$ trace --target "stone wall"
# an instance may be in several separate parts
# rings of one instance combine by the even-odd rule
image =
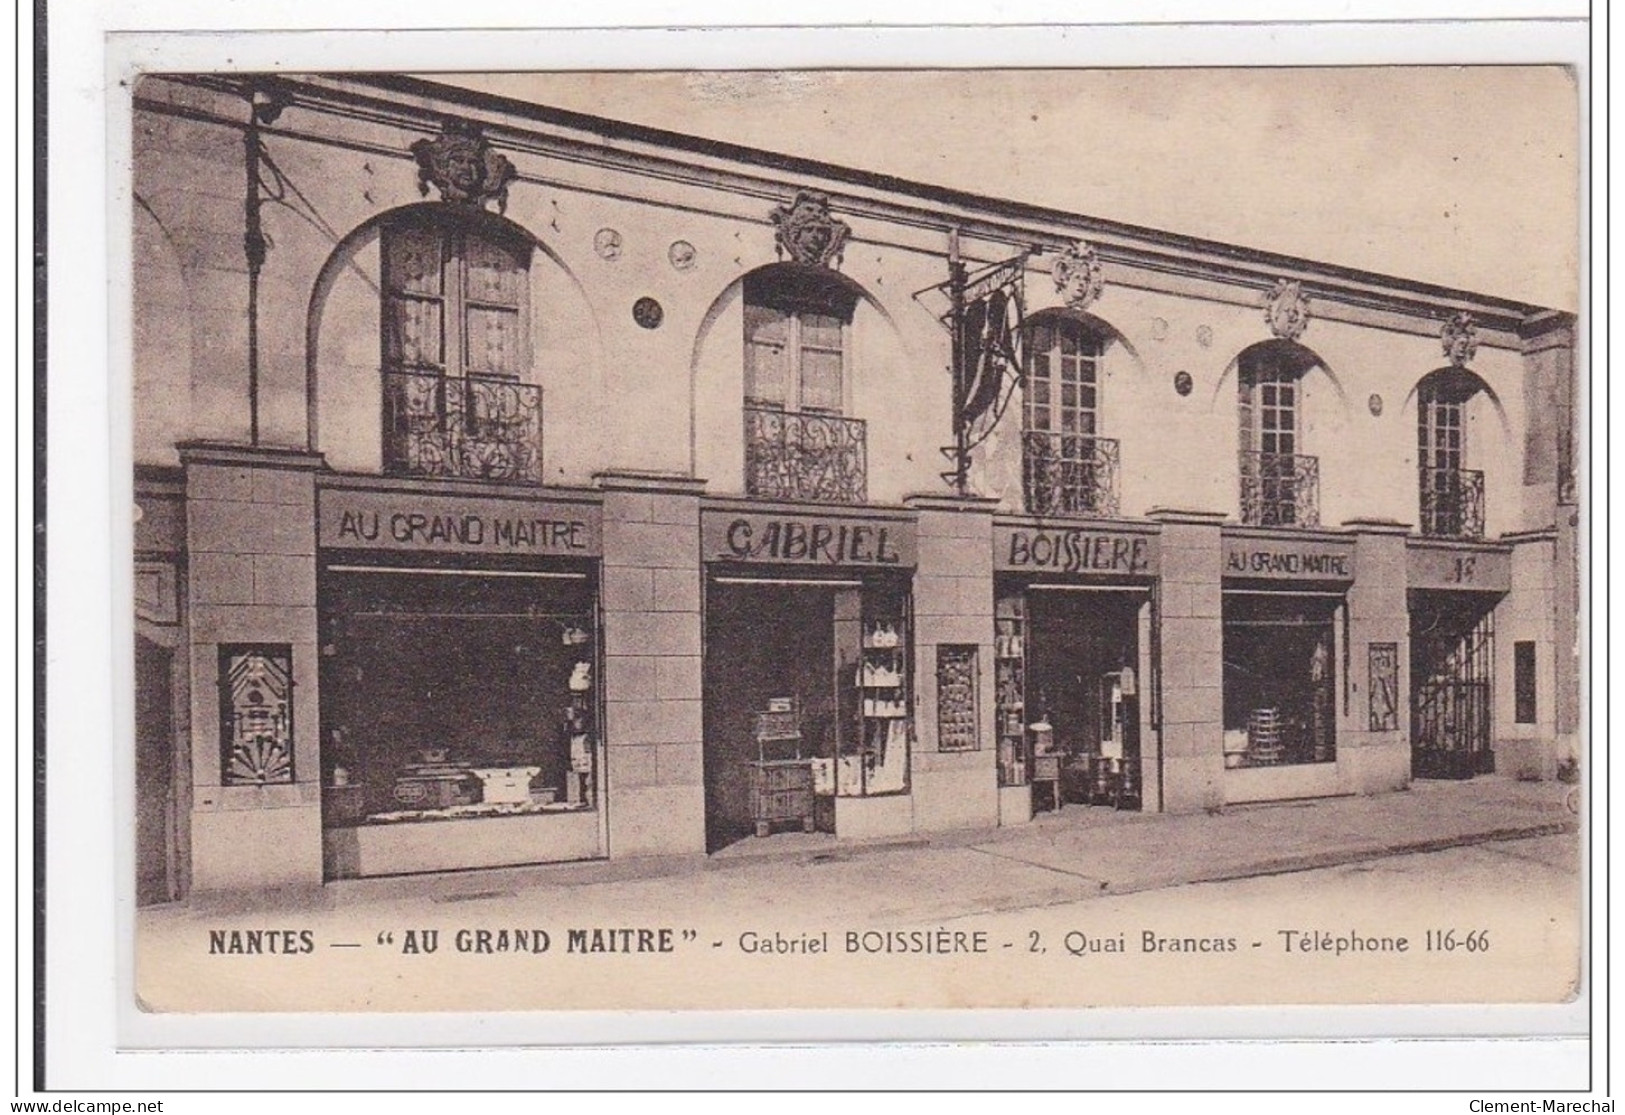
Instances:
[[[190,445],[181,447],[186,473],[193,793],[192,812],[192,879],[196,890],[318,885],[322,879],[314,474],[320,458],[288,451]],[[222,786],[219,648],[222,644],[259,642],[292,646],[294,781],[292,785]]]
[[[604,626],[606,778],[610,857],[701,852],[705,849],[701,646],[702,632],[699,498],[705,483],[666,475],[602,473],[604,534],[603,622]]]

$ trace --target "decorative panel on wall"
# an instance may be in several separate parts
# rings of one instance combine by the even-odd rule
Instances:
[[[1369,684],[1369,731],[1386,731],[1397,730],[1399,726],[1398,707],[1398,647],[1395,642],[1368,644]]]
[[[232,644],[219,647],[222,786],[288,784],[294,781],[293,750],[291,645],[285,644]]]
[[[977,709],[978,671],[978,647],[973,644],[945,644],[937,647],[937,682],[938,748],[943,751],[974,750],[979,748],[979,729]]]

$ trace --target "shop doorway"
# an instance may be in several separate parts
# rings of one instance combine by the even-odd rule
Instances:
[[[1035,804],[1090,803],[1140,808],[1140,741],[1139,614],[1146,595],[1142,592],[1082,590],[1067,586],[1029,586],[1026,595],[1030,633],[1027,640],[1025,718],[1034,751],[1030,768],[1037,780],[1054,773],[1059,776],[1046,802],[1042,793],[1035,793]],[[1053,766],[1043,760],[1046,745],[1060,759]]]
[[[707,599],[704,695],[707,846],[712,852],[759,832],[753,793],[758,763],[797,763],[836,752],[842,712],[836,681],[840,657],[855,661],[856,645],[848,645],[844,657],[837,654],[837,602],[851,615],[852,630],[842,642],[856,644],[856,587],[740,581],[710,583]],[[781,810],[788,827],[805,829],[812,810],[810,771],[787,765],[775,777],[780,778]],[[777,823],[773,819],[763,821],[763,834]]]
[[[1410,617],[1413,777],[1424,779],[1464,779],[1494,771],[1494,754],[1490,745],[1494,599],[1471,593],[1416,591],[1410,592]]]
[[[137,634],[135,641],[135,699],[136,865],[138,906],[172,901],[178,897],[175,794],[174,790],[175,756],[173,664],[173,650]]]
[[[908,793],[910,654],[907,579],[891,577],[822,581],[812,578],[714,575],[707,585],[704,675],[704,767],[708,850],[714,852],[748,837],[766,837],[780,831],[836,832],[837,799]]]

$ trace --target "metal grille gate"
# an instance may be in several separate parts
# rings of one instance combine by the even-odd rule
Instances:
[[[1494,770],[1494,755],[1490,745],[1493,612],[1487,610],[1461,627],[1461,620],[1445,609],[1412,628],[1412,736],[1414,777],[1463,779]]]

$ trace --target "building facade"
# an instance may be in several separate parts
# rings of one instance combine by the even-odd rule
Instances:
[[[1557,311],[751,151],[404,78],[149,77],[134,91],[134,332],[137,848],[143,902],[204,890],[303,886],[356,877],[704,851],[800,829],[857,838],[1029,823],[1036,811],[1087,805],[1186,813],[1239,803],[1404,789],[1413,778],[1548,777],[1576,754],[1579,715],[1573,318]]]

